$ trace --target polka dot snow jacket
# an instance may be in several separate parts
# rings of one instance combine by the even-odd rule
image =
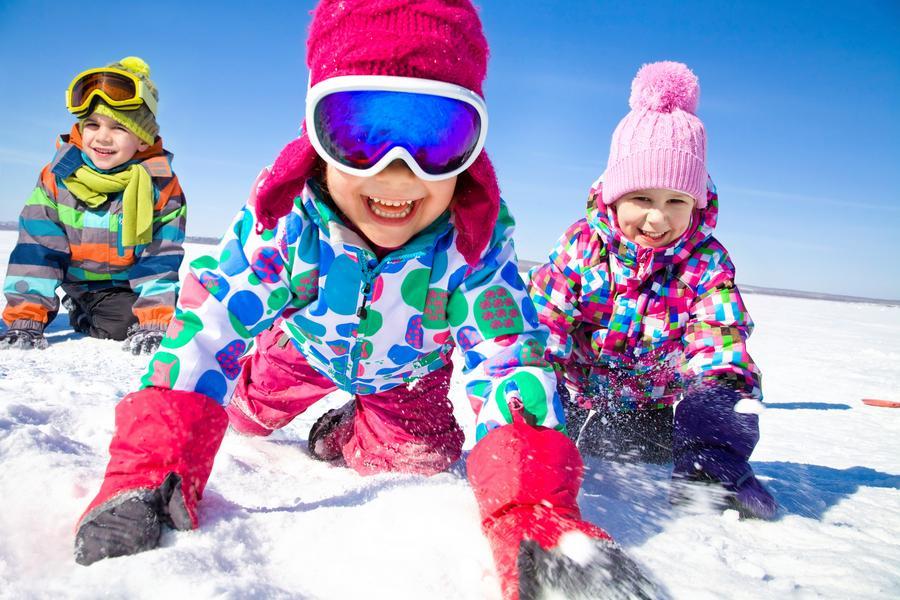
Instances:
[[[512,419],[509,406],[517,398],[540,425],[562,429],[563,418],[552,369],[543,356],[547,337],[521,279],[511,237],[514,223],[503,202],[491,240],[476,268],[468,265],[455,246],[457,231],[447,213],[402,247],[379,261],[359,235],[348,228],[322,198],[318,186],[312,182],[295,200],[293,210],[272,230],[258,230],[251,202],[242,209],[215,251],[193,261],[179,298],[176,314],[158,351],[153,357],[141,385],[198,392],[224,405],[229,401],[240,371],[238,359],[248,350],[253,338],[283,315],[282,327],[308,363],[350,394],[370,394],[409,384],[447,364],[456,345],[464,352],[463,377],[468,398],[477,415],[477,438]]]

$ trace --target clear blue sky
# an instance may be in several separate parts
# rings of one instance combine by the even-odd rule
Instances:
[[[720,190],[721,211],[718,237],[731,252],[738,269],[738,283],[900,300],[900,4],[894,0],[855,2],[615,2],[576,0],[481,0],[481,12],[492,51],[486,94],[492,121],[487,146],[497,168],[503,193],[518,220],[517,247],[520,258],[540,261],[565,228],[582,214],[588,186],[604,170],[612,130],[626,112],[631,78],[642,63],[666,59],[686,62],[701,79],[700,113],[709,137],[708,168]],[[218,236],[244,200],[255,175],[297,132],[302,113],[306,80],[305,39],[312,2],[229,2],[77,3],[0,0],[0,220],[15,220],[42,166],[52,157],[55,135],[68,131],[73,121],[64,106],[64,88],[76,72],[134,54],[147,59],[161,94],[160,124],[190,204],[188,234]]]

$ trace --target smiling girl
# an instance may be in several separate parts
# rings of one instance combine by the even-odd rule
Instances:
[[[483,145],[489,124],[482,94],[488,51],[476,10],[468,0],[322,0],[314,12],[306,54],[310,75],[303,134],[285,147],[270,170],[264,169],[248,205],[241,210],[216,251],[193,262],[173,322],[139,389],[119,403],[107,474],[100,491],[79,522],[75,558],[83,564],[156,547],[162,523],[186,530],[198,526],[198,504],[228,423],[245,434],[269,435],[336,389],[350,395],[348,405],[325,414],[311,429],[308,449],[315,457],[345,465],[362,474],[393,472],[436,474],[461,457],[464,435],[454,417],[450,395],[451,354],[462,351],[462,388],[476,414],[475,445],[466,464],[506,600],[518,600],[520,590],[538,590],[537,572],[548,574],[565,598],[597,598],[610,586],[634,591],[646,582],[602,530],[582,519],[576,502],[583,464],[573,443],[566,436],[554,373],[543,355],[546,337],[520,277],[512,240],[513,224]],[[577,537],[592,554],[579,562],[559,555],[560,567],[537,568],[566,535]],[[257,346],[248,359],[241,359],[255,337]]]
[[[682,63],[662,62],[643,66],[633,81],[629,112],[614,130],[606,172],[590,191],[586,216],[568,229],[546,264],[533,270],[529,289],[543,323],[551,329],[548,354],[560,375],[561,390],[568,393],[566,404],[569,431],[582,451],[618,460],[674,461],[674,480],[683,492],[685,482],[709,483],[725,488],[724,499],[746,515],[767,518],[775,513],[775,501],[754,475],[748,460],[759,438],[758,416],[746,410],[761,407],[760,373],[745,348],[753,324],[734,281],[734,267],[727,252],[712,235],[718,216],[718,197],[706,171],[706,132],[695,112],[700,92],[696,76]]]

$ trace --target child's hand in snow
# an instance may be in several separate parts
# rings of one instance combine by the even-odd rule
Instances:
[[[165,334],[165,328],[157,326],[133,325],[129,329],[128,336],[124,341],[122,347],[123,351],[128,351],[135,355],[146,354],[151,354],[158,349]]]

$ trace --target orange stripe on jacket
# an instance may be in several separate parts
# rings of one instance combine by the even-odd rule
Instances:
[[[14,321],[22,319],[45,323],[48,321],[48,309],[44,306],[40,304],[29,302],[22,302],[14,306],[7,305],[3,312],[3,320],[10,326]]]
[[[157,323],[166,324],[171,321],[174,314],[174,308],[171,306],[152,306],[154,307],[140,308],[133,309],[133,312],[138,319],[140,324]]]
[[[134,263],[133,248],[127,246],[124,250],[124,256],[119,256],[116,248],[105,244],[79,244],[70,246],[71,257],[72,261],[94,261],[100,263],[108,263],[112,266],[121,267],[128,267]]]
[[[58,188],[55,174],[52,171],[49,164],[42,169],[40,177],[43,185],[50,193],[53,200],[58,199]]]
[[[143,161],[141,164],[148,172],[153,177],[161,178],[172,177],[173,174],[168,161],[165,156],[158,156]]]
[[[159,199],[155,206],[155,211],[159,212],[162,211],[168,202],[171,196],[182,194],[182,190],[178,181],[177,177],[171,180],[159,193]]]

